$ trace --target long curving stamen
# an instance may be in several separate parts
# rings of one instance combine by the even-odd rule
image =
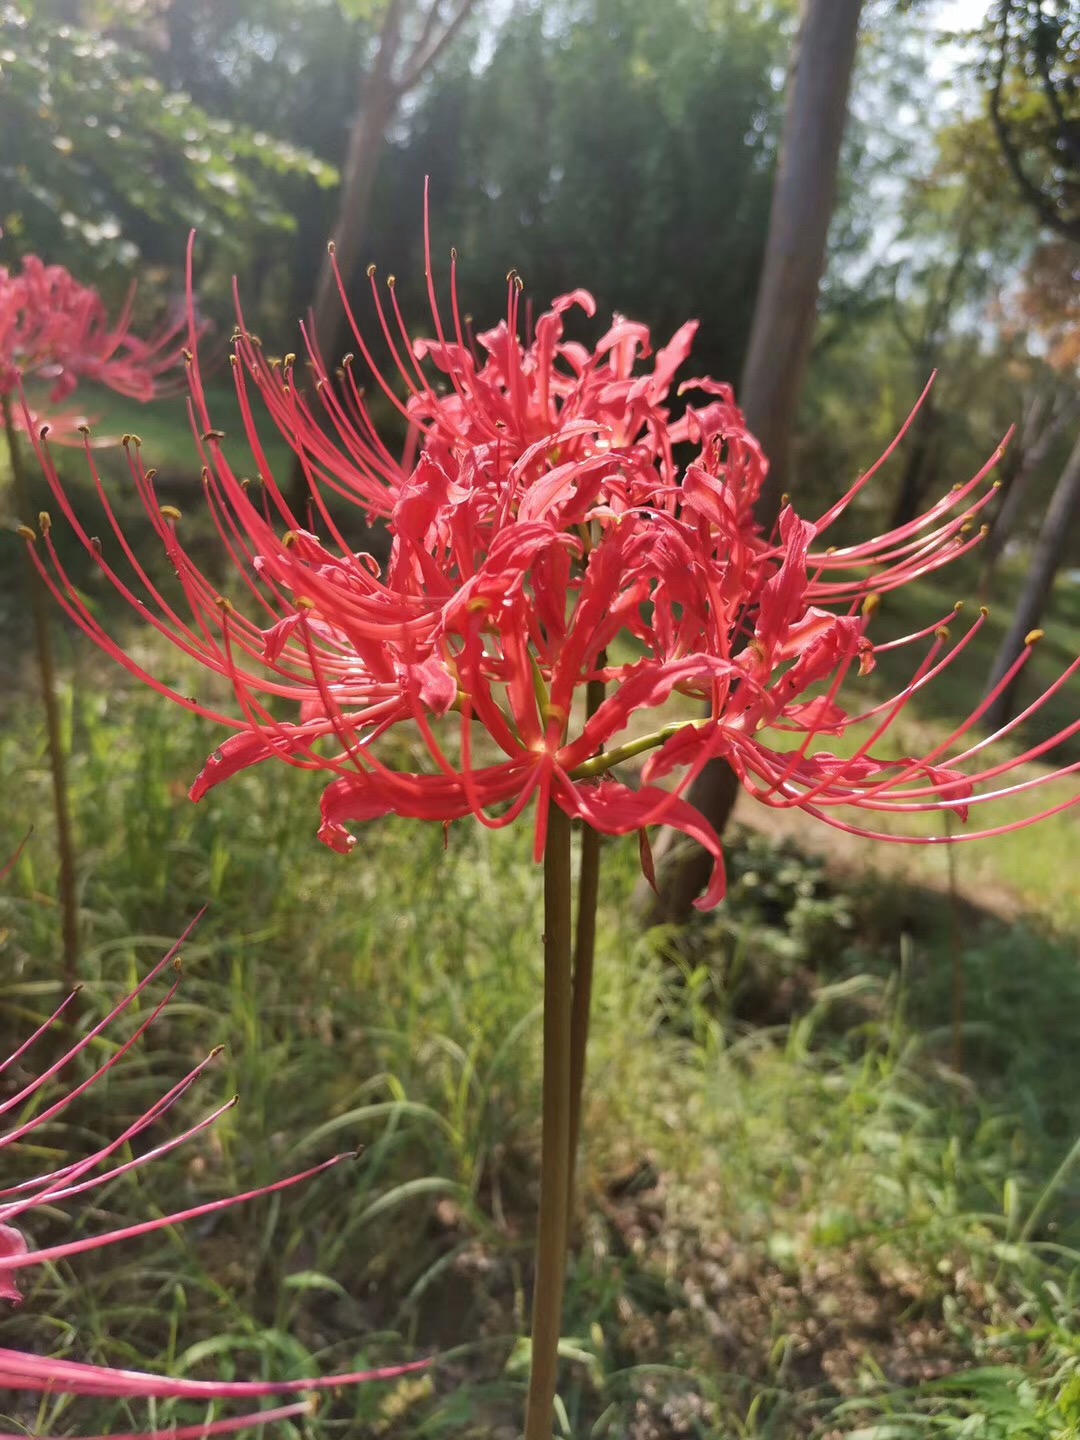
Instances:
[[[0,1116],[32,1096],[98,1038],[109,1025],[129,1008],[166,968],[174,965],[184,944],[188,939],[205,913],[205,909],[201,909],[185,928],[180,937],[164,956],[155,964],[147,974],[110,1012],[42,1073],[11,1098],[0,1104]]]
[[[208,1215],[215,1214],[266,1195],[275,1194],[304,1182],[354,1157],[353,1153],[342,1153],[306,1170],[249,1191],[204,1203],[111,1231],[105,1234],[61,1243],[23,1254],[5,1257],[2,1267],[8,1271],[56,1261],[148,1234]]]

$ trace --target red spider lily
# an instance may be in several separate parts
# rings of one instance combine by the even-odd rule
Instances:
[[[0,267],[0,394],[9,394],[23,384],[41,382],[49,387],[49,400],[55,404],[66,400],[82,380],[96,381],[119,393],[141,400],[151,399],[158,376],[175,364],[182,324],[166,327],[148,341],[131,333],[134,293],[132,289],[115,325],[110,325],[104,304],[95,290],[79,283],[63,266],[46,264],[34,256],[26,256],[17,274]],[[75,425],[74,418],[50,414],[50,426],[59,434]]]
[[[349,362],[336,386],[314,350],[315,397],[303,396],[292,356],[271,362],[240,319],[232,362],[245,428],[265,485],[261,496],[233,472],[206,405],[192,330],[188,367],[207,501],[251,614],[246,614],[199,570],[179,538],[179,512],[159,504],[137,443],[128,446],[131,475],[179,582],[191,619],[152,581],[122,532],[100,480],[97,492],[131,574],[124,574],[80,522],[41,443],[37,447],[60,508],[103,572],[162,635],[233,688],[238,715],[185,697],[142,669],[106,632],[64,575],[46,523],[40,569],[71,617],[140,680],[237,732],[213,754],[191,790],[196,800],[234,772],[272,757],[333,776],[323,795],[321,838],[341,851],[353,843],[345,825],[391,814],[449,822],[471,814],[493,828],[509,824],[536,798],[536,855],[543,853],[549,799],[604,833],[622,834],[662,822],[693,835],[717,861],[704,907],[723,896],[721,841],[682,794],[710,758],[726,756],[752,795],[772,806],[795,806],[859,834],[849,812],[955,812],[1047,783],[1054,773],[998,783],[1074,734],[1080,722],[1010,758],[988,765],[985,748],[1017,727],[967,744],[985,704],[927,755],[900,760],[875,753],[908,703],[969,645],[982,619],[951,649],[944,623],[877,649],[924,643],[929,649],[909,684],[889,700],[852,713],[838,698],[843,683],[873,669],[875,648],[868,630],[878,595],[938,570],[978,542],[977,515],[993,496],[989,464],[913,522],[861,545],[822,549],[818,543],[878,469],[873,467],[816,523],[786,507],[774,536],[761,534],[751,514],[767,465],[726,387],[706,379],[686,383],[710,398],[672,424],[666,401],[695,329],[688,324],[641,374],[634,365],[651,354],[645,327],[618,319],[592,351],[564,341],[562,317],[571,306],[595,310],[585,291],[558,299],[527,344],[519,339],[519,283],[511,276],[506,322],[472,342],[463,334],[453,282],[449,338],[431,289],[434,340],[409,343],[395,300],[375,303],[399,380],[375,378],[417,431],[420,457],[406,468],[380,442]],[[295,518],[268,467],[251,404],[255,390],[305,468],[321,540]],[[327,489],[387,521],[393,546],[386,566],[350,548],[327,503]],[[379,742],[402,721],[418,730],[431,758],[422,774],[391,769]],[[705,720],[648,725],[675,691],[707,702]],[[615,765],[655,747],[637,790],[611,778]],[[605,701],[587,720],[578,702],[590,681],[606,686]],[[673,456],[680,440],[699,450],[680,477]],[[847,736],[851,755],[820,750],[822,738]],[[1025,823],[1015,821],[955,835],[967,840]],[[678,766],[684,774],[674,791],[653,784]],[[802,737],[795,751],[777,745],[777,730]],[[353,321],[358,350],[374,370],[372,355]],[[425,374],[425,360],[445,379],[445,394]],[[1076,674],[1077,661],[1047,694]]]
[[[345,1154],[250,1192],[196,1205],[138,1223],[32,1250],[21,1226],[38,1207],[54,1207],[84,1196],[168,1154],[210,1127],[237,1103],[234,1096],[176,1135],[144,1149],[134,1158],[120,1158],[189,1092],[219,1051],[214,1050],[112,1140],[92,1154],[32,1178],[0,1187],[0,1299],[19,1305],[22,1298],[16,1281],[22,1269],[68,1258],[201,1217],[292,1187],[350,1158]],[[66,1053],[0,1103],[0,1120],[23,1111],[28,1117],[0,1134],[0,1151],[28,1140],[108,1074],[140,1040],[176,993],[180,985],[179,950],[193,927],[101,1021],[74,1042]],[[275,1383],[180,1380],[144,1373],[51,1358],[0,1348],[0,1389],[113,1398],[169,1398],[199,1401],[256,1400],[261,1397],[321,1390],[391,1378],[422,1368],[427,1361],[377,1370]],[[170,986],[126,1040],[110,1049],[108,1057],[88,1076],[48,1104],[46,1088],[142,997],[152,984],[171,969],[175,972]],[[170,1433],[215,1434],[304,1412],[305,1403],[251,1413]],[[0,1078],[18,1066],[73,1002],[74,994],[0,1065]]]

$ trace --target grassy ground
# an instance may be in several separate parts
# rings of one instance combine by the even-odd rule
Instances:
[[[1062,870],[1075,820],[945,862],[832,844],[828,834],[742,832],[733,842],[730,902],[683,933],[638,933],[628,915],[636,858],[633,842],[608,844],[583,1177],[560,1388],[563,1433],[577,1437],[857,1437],[861,1440],[1080,1436],[1080,1177],[1072,1164],[1080,1123],[1078,899]],[[0,1343],[188,1374],[286,1375],[437,1354],[430,1376],[328,1401],[306,1435],[513,1438],[521,1408],[538,1133],[540,889],[524,833],[441,828],[394,822],[369,826],[348,861],[315,843],[317,782],[293,772],[249,772],[194,808],[183,793],[218,737],[123,682],[81,643],[64,639],[84,926],[82,1026],[128,986],[206,903],[177,999],[109,1085],[11,1160],[28,1171],[118,1129],[214,1044],[228,1045],[196,1100],[205,1109],[236,1090],[242,1102],[209,1136],[112,1189],[95,1213],[57,1212],[35,1222],[35,1243],[249,1187],[344,1148],[363,1147],[356,1162],[278,1200],[42,1272],[18,1315],[0,1318]],[[30,683],[15,663],[0,736],[0,853],[8,854],[31,822],[36,829],[0,900],[0,1051],[59,996],[48,776]],[[38,1411],[0,1400],[7,1428],[66,1434],[146,1424],[147,1411],[49,1399]],[[1076,650],[1080,617],[1066,595],[1050,646]],[[927,707],[908,723],[932,734],[944,715]],[[200,1415],[159,1404],[158,1423]]]

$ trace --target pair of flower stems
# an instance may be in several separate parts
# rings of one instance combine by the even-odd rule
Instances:
[[[551,1440],[565,1280],[580,1133],[594,965],[600,865],[600,834],[583,821],[575,926],[573,900],[570,817],[553,800],[549,802],[547,842],[544,858],[544,979],[541,1173],[532,1319],[531,1363],[524,1440]],[[590,679],[586,693],[587,716],[591,718],[604,698],[604,682]]]

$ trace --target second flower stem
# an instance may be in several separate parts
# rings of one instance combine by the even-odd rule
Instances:
[[[56,675],[44,586],[38,574],[28,562],[27,581],[29,602],[34,628],[36,657],[45,722],[52,783],[58,857],[58,888],[62,927],[65,983],[69,989],[76,985],[79,947],[79,936],[75,849],[70,811],[65,754],[59,705],[56,692]],[[0,399],[5,434],[9,454],[16,505],[24,522],[29,524],[31,499],[25,475],[9,396],[5,394]]]
[[[573,1214],[576,1171],[580,1134],[595,954],[600,868],[600,834],[585,822],[582,834],[573,961],[573,981],[570,1050],[570,1086],[568,1213]],[[605,686],[601,679],[589,679],[586,690],[586,717],[591,718],[604,700]],[[606,663],[606,653],[602,652],[597,663],[599,667]]]
[[[600,834],[585,823],[582,834],[578,895],[578,908],[574,950],[572,1005],[570,1036],[570,1090],[568,1209],[573,1210],[575,1171],[580,1134],[594,964],[600,867]]]
[[[543,1110],[540,1201],[533,1308],[531,1368],[524,1440],[551,1440],[566,1262],[570,1176],[571,1079],[570,1075],[572,890],[571,879],[570,819],[551,801],[544,864],[544,955]]]

